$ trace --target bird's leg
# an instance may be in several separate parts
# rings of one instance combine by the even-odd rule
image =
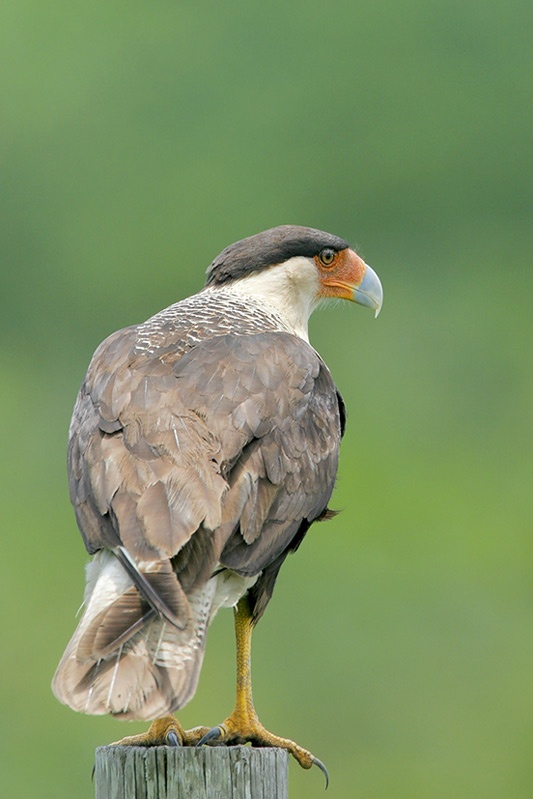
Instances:
[[[193,746],[197,744],[205,734],[209,732],[209,728],[200,726],[189,730],[184,730],[180,723],[174,716],[168,715],[153,722],[147,732],[132,736],[128,736],[117,741],[111,745],[138,746],[144,746],[144,747],[165,745],[172,746]]]
[[[248,600],[245,595],[239,602],[235,609],[234,618],[235,625],[237,678],[235,707],[229,717],[221,724],[211,730],[200,739],[199,746],[205,743],[242,744],[249,742],[254,746],[263,747],[278,747],[286,750],[295,757],[302,767],[307,769],[316,764],[323,772],[326,778],[326,787],[328,782],[328,773],[323,763],[308,751],[301,747],[291,740],[280,737],[269,732],[260,722],[253,703],[251,669],[251,642],[253,627],[253,621]]]

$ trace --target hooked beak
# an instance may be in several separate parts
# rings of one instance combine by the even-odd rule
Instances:
[[[363,261],[364,267],[364,273],[363,278],[359,285],[353,286],[353,291],[352,300],[356,303],[374,309],[376,318],[378,316],[382,306],[383,300],[383,291],[381,283],[375,271]]]

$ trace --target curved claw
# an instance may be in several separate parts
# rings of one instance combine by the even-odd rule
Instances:
[[[313,755],[312,763],[320,769],[324,775],[325,779],[325,790],[327,790],[329,783],[329,774],[327,769],[323,762],[319,759]]]
[[[181,745],[177,734],[174,730],[170,730],[166,735],[167,746],[168,745],[172,747],[178,747]]]
[[[195,746],[201,746],[211,741],[217,740],[222,737],[223,733],[222,728],[218,726],[209,730],[198,742]]]

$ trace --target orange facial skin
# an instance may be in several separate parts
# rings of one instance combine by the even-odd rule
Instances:
[[[350,248],[346,248],[337,252],[331,264],[327,265],[323,263],[319,254],[314,258],[320,277],[321,288],[319,294],[320,298],[339,298],[354,301],[354,292],[364,279],[366,268],[365,262]]]

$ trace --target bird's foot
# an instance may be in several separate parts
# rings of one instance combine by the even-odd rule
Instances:
[[[195,746],[209,731],[208,727],[198,727],[188,730],[184,730],[179,721],[172,716],[166,716],[153,722],[147,732],[132,736],[128,736],[117,741],[111,745],[132,746],[144,746],[144,747],[165,745],[170,746]]]
[[[310,752],[289,739],[283,738],[268,731],[261,723],[255,714],[251,715],[239,713],[234,711],[223,723],[207,731],[198,742],[199,746],[206,744],[215,745],[233,745],[250,743],[255,747],[275,747],[283,749],[289,752],[303,768],[308,769],[315,765],[323,772],[327,789],[329,781],[328,771],[323,763]]]

